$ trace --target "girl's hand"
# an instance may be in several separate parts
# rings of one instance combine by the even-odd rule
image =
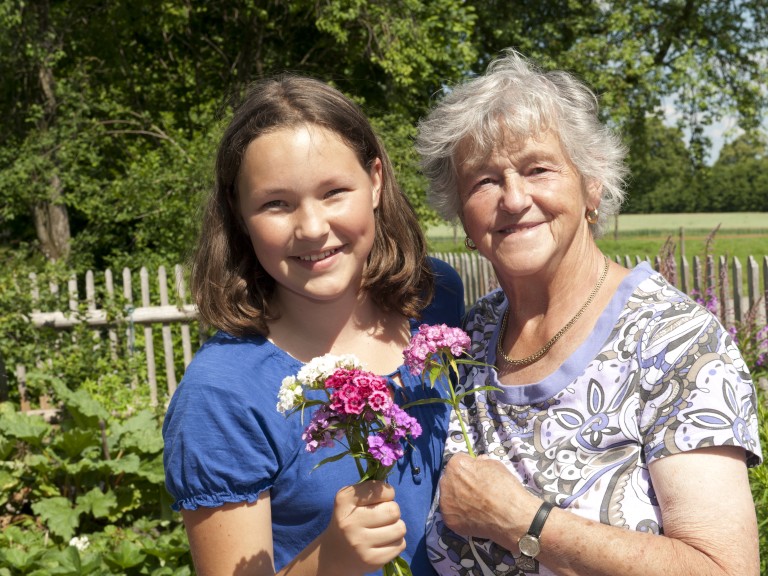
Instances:
[[[400,517],[399,505],[394,501],[395,489],[388,484],[378,481],[368,481],[357,485],[344,487],[336,495],[333,514],[329,525],[321,536],[320,563],[328,573],[339,574],[362,574],[376,570],[395,558],[405,549],[406,526]]]

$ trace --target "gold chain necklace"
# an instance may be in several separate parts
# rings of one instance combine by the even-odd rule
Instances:
[[[502,343],[506,330],[509,313],[509,305],[505,312],[502,321],[499,336],[497,340],[497,357],[501,358],[508,364],[519,367],[529,365],[534,363],[544,356],[550,349],[576,322],[590,305],[600,289],[607,275],[609,267],[609,259],[604,255],[604,267],[601,276],[584,304],[565,326],[564,326],[538,351],[524,358],[518,360],[508,357],[504,351]]]

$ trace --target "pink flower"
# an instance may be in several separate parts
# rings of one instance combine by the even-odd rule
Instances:
[[[371,409],[377,412],[381,412],[387,409],[393,404],[390,396],[387,392],[379,390],[374,390],[368,397],[367,402]]]
[[[413,335],[409,344],[403,352],[405,363],[411,373],[416,375],[422,373],[431,356],[436,353],[449,354],[457,358],[462,355],[469,346],[471,341],[468,335],[462,329],[449,327],[445,324],[437,325],[421,324],[418,333]]]
[[[342,412],[347,415],[358,415],[362,414],[367,404],[364,398],[358,395],[359,396],[347,398],[342,401],[342,405],[343,407]]]

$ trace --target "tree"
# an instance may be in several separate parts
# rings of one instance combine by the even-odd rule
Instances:
[[[642,151],[658,130],[652,119],[662,115],[661,106],[675,98],[683,113],[680,126],[690,135],[694,171],[701,172],[706,156],[702,125],[725,114],[737,113],[745,130],[756,123],[765,109],[765,63],[768,34],[768,6],[763,0],[596,0],[584,3],[564,0],[234,0],[228,2],[52,0],[0,0],[0,132],[0,227],[12,235],[0,241],[19,247],[32,242],[50,258],[68,258],[73,266],[124,265],[140,255],[166,261],[180,259],[193,241],[198,201],[210,184],[213,147],[230,99],[261,75],[293,70],[329,81],[362,103],[387,144],[408,195],[425,223],[434,216],[424,203],[424,182],[416,170],[412,141],[417,121],[429,108],[434,94],[485,66],[502,48],[515,46],[544,65],[570,69],[583,77],[601,95],[605,117],[625,133],[636,163],[658,161]],[[656,202],[667,199],[649,192],[674,186],[638,182],[635,198]],[[638,164],[634,173],[663,176],[660,166],[646,171]]]
[[[744,134],[722,148],[718,159],[713,166],[707,184],[713,192],[711,196],[712,208],[717,211],[768,211],[768,148],[764,137],[757,134]]]
[[[472,11],[459,0],[406,0],[388,1],[240,0],[224,3],[191,3],[181,0],[158,3],[72,1],[63,2],[4,0],[0,2],[0,127],[9,140],[0,147],[0,219],[26,239],[36,230],[40,247],[50,244],[42,232],[48,228],[31,225],[40,206],[56,206],[73,233],[73,264],[82,266],[124,262],[137,253],[152,254],[159,259],[180,258],[194,235],[195,208],[209,183],[212,153],[221,118],[230,100],[258,76],[290,70],[321,77],[357,98],[375,120],[400,168],[406,173],[407,193],[420,212],[427,216],[422,184],[415,176],[411,146],[415,124],[443,80],[453,81],[466,72],[475,54],[467,39],[474,21]],[[48,249],[45,253],[52,258],[66,256]],[[62,244],[70,243],[62,232]]]
[[[631,213],[652,213],[705,211],[707,207],[701,201],[707,202],[697,191],[693,158],[685,145],[683,133],[679,128],[666,126],[657,118],[651,118],[646,122],[644,132],[636,137],[628,161],[631,171],[627,200],[623,211]]]
[[[637,137],[642,143],[646,122],[653,116],[662,117],[664,104],[673,101],[682,113],[680,124],[691,136],[691,146],[697,166],[704,165],[708,144],[701,128],[725,115],[737,115],[743,128],[755,127],[763,116],[766,106],[766,80],[765,63],[768,50],[768,4],[762,0],[599,0],[584,2],[561,0],[491,0],[473,3],[479,12],[474,37],[482,56],[478,63],[479,70],[503,48],[513,46],[547,66],[561,67],[579,74],[601,95],[606,116],[625,132],[631,145]]]

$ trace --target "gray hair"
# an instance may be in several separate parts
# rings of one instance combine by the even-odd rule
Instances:
[[[557,134],[567,155],[585,181],[595,181],[601,185],[602,195],[599,221],[590,227],[595,239],[604,233],[608,217],[618,214],[625,196],[624,185],[628,169],[624,161],[627,151],[619,136],[598,119],[598,98],[586,85],[570,73],[559,70],[545,72],[516,51],[509,48],[504,56],[492,62],[484,75],[472,78],[453,88],[420,124],[415,148],[421,156],[421,169],[429,182],[428,201],[444,219],[452,220],[459,216],[461,207],[457,184],[457,158],[460,146],[468,146],[473,156],[489,154],[507,138],[524,140],[551,130]]]

